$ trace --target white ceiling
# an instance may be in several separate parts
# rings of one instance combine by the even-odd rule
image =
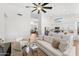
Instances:
[[[58,3],[60,4],[53,4],[53,8],[54,7],[52,11],[54,14],[59,15],[60,15],[73,14],[79,14],[79,4],[77,3],[60,3],[62,4]]]
[[[54,3],[46,5],[48,6],[52,6],[54,8],[51,10],[45,10],[47,11],[46,15],[51,15],[49,16],[54,15],[64,15],[75,14],[79,14],[79,3]],[[14,16],[18,14],[16,13],[22,13],[24,15],[28,15],[28,12],[31,12],[32,9],[30,8],[25,8],[25,6],[34,6],[30,3],[0,3],[0,10],[2,10],[1,13],[3,11],[10,14],[10,15],[14,15]],[[34,13],[36,13],[35,11]]]

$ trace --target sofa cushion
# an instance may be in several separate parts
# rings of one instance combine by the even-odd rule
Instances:
[[[62,52],[66,51],[69,47],[69,42],[65,40],[61,40],[63,41],[60,41],[59,48],[60,51]]]
[[[28,43],[27,39],[26,41],[20,41],[20,43],[21,47],[22,47],[28,44]]]
[[[44,36],[44,41],[49,42],[47,43],[51,43],[51,36]]]
[[[12,48],[12,52],[14,50],[21,50],[21,47],[20,42],[12,42],[12,46],[11,44]]]

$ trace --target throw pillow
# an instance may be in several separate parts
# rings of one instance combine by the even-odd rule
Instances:
[[[69,45],[67,44],[69,43],[62,42],[61,41],[59,45],[59,49],[62,53],[63,52],[67,50]]]
[[[53,40],[52,45],[54,48],[58,49],[59,47],[60,42],[56,40]]]

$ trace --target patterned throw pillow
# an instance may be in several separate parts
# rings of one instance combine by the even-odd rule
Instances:
[[[52,45],[54,48],[58,49],[59,47],[60,42],[56,40],[53,40]]]

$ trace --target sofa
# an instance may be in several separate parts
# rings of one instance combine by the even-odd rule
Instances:
[[[68,40],[68,37],[70,39],[69,35],[65,40],[65,36],[62,37],[58,36],[60,37],[48,36],[42,36],[44,37],[40,39],[40,36],[37,40],[37,43],[39,44],[37,44],[39,48],[43,51],[49,56],[75,56],[76,55],[75,51],[76,53],[75,49],[75,46],[73,46],[73,40]],[[60,40],[58,41],[63,43],[64,44],[59,48],[61,49],[57,48],[59,49],[57,49],[52,46],[53,39],[54,40]],[[66,43],[67,43],[66,46],[64,45]],[[66,49],[63,51],[61,50]],[[67,40],[66,41],[66,39],[67,39]],[[60,42],[60,44],[61,44],[61,43]]]

